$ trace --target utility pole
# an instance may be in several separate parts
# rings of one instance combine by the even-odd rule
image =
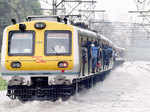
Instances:
[[[96,12],[101,13],[101,12],[104,13],[104,12],[107,12],[105,10],[79,10],[79,12],[89,12],[89,13],[93,13],[94,17],[93,18],[95,18],[95,14]],[[92,27],[93,23],[102,23],[99,21],[96,20],[97,21],[89,20],[89,26],[90,26],[90,29]],[[103,17],[103,22],[104,22],[104,17]],[[88,16],[87,19],[88,19]],[[104,15],[103,16],[104,16]]]
[[[53,0],[52,4],[53,8],[53,15],[57,15],[57,13],[58,7],[66,0],[62,0],[58,3],[57,4],[57,0]]]
[[[52,0],[52,4],[53,8],[52,13],[54,15],[60,15],[60,13],[64,15],[79,15],[79,11],[78,13],[77,10],[79,7],[85,8],[83,9],[86,10],[88,9],[84,9],[86,8],[80,5],[86,4],[90,4],[87,6],[90,7],[98,1],[92,0],[60,0],[58,3],[58,0]],[[65,9],[63,11],[65,12],[63,13],[57,10],[61,8],[59,7],[62,6],[64,7],[60,9]],[[87,13],[89,12],[84,12]]]
[[[53,15],[56,15],[57,11],[56,7],[57,9],[56,5],[56,1],[54,0],[53,0],[53,4],[52,2],[53,8]]]
[[[150,14],[149,16],[150,10],[142,10],[144,11],[140,10],[142,11],[127,11],[130,13],[136,13],[141,14],[136,17],[141,17],[143,20],[141,24],[141,25],[143,28],[143,30],[145,30],[148,36],[147,36],[149,39],[150,29]],[[132,22],[132,24],[133,24],[133,23]]]
[[[95,13],[99,13],[100,12],[104,13],[106,11],[104,10],[94,10],[96,6],[97,0],[50,0],[52,1],[48,0],[44,0],[42,1],[46,3],[47,6],[47,4],[51,4],[50,8],[48,9],[42,9],[45,10],[51,10],[52,12],[52,15],[71,15],[69,16],[68,16],[70,20],[76,22],[80,21],[80,22],[84,21],[83,22],[91,24],[90,21],[91,18],[95,18]],[[80,16],[70,16],[72,15],[82,15]],[[52,7],[52,10],[51,9]]]

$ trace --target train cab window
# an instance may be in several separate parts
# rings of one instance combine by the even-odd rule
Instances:
[[[25,32],[13,31],[15,32],[10,32],[9,34],[8,49],[8,54],[11,56],[28,56],[33,55],[34,50],[33,46],[34,48],[34,32],[27,31]]]
[[[71,53],[71,31],[62,31],[58,30],[60,31],[56,30],[58,31],[54,30],[56,31],[46,31],[45,36],[45,54],[48,55],[70,55]]]

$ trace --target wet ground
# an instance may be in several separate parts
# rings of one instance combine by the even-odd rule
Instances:
[[[44,102],[36,101],[31,102],[23,103],[17,100],[13,101],[6,97],[5,94],[6,91],[1,92],[0,95],[0,112],[149,112],[150,110],[150,62],[139,62],[135,61],[137,62],[126,62],[121,66],[112,71],[108,77],[102,82],[98,83],[95,87],[87,91],[83,91],[82,93],[78,94],[75,96],[71,97],[68,101],[64,102],[59,101],[55,102],[51,102],[45,101]]]

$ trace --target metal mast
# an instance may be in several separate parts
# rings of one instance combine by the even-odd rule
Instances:
[[[94,11],[96,4],[97,1],[95,0],[41,0],[41,1],[46,3],[46,5],[49,4],[49,7],[52,12],[51,14],[54,15],[70,15],[70,20],[71,18],[74,21],[78,21],[79,18],[81,22],[82,21],[89,21],[92,17],[93,19],[95,15],[95,11]],[[72,15],[82,15],[77,17],[80,17],[78,18],[75,16],[71,16]],[[89,10],[85,12],[85,11],[82,10]]]
[[[147,32],[148,36],[150,33],[150,0],[135,0],[136,8],[137,6],[137,11],[129,11],[129,13],[137,13],[137,16],[140,17],[141,21],[142,19],[141,23],[143,24],[141,24],[146,32]]]

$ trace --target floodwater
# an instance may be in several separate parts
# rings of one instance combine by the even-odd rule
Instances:
[[[0,97],[0,112],[149,112],[150,110],[150,79],[150,62],[137,61],[135,62],[126,62],[121,66],[112,71],[103,82],[99,82],[95,87],[90,89],[90,90],[82,92],[72,97],[67,101],[63,102],[61,101],[53,102],[43,101],[45,102],[36,101],[24,103],[20,103],[22,102],[16,100],[14,101],[11,100],[5,96],[6,92],[6,91],[1,92]]]

